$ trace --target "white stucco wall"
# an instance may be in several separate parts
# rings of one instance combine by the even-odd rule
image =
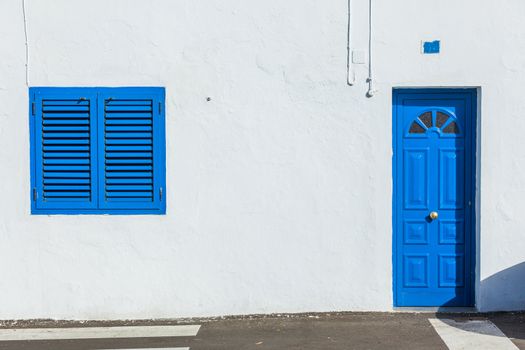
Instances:
[[[25,49],[21,0],[2,0],[0,6],[0,224],[0,319],[21,318],[98,319],[146,318],[282,312],[360,310],[392,310],[392,133],[391,90],[398,86],[469,86],[481,88],[479,234],[477,305],[480,310],[525,309],[525,295],[515,276],[525,276],[519,264],[525,261],[525,216],[525,148],[522,141],[525,128],[525,59],[524,2],[520,0],[499,1],[455,0],[374,0],[374,68],[378,94],[366,99],[366,65],[356,65],[356,86],[346,86],[346,52],[347,0],[154,0],[26,0],[29,43],[29,86],[166,86],[167,98],[167,216],[30,216],[28,97],[25,81]],[[367,50],[367,0],[354,0],[354,48]],[[442,54],[422,56],[419,48],[422,39],[442,39]]]

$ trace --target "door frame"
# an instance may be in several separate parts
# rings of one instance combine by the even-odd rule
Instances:
[[[459,93],[471,95],[471,104],[470,108],[471,112],[466,118],[471,118],[470,123],[465,123],[465,132],[471,133],[470,144],[465,144],[465,149],[469,148],[469,162],[464,166],[470,166],[470,179],[466,178],[465,193],[466,191],[465,201],[470,201],[471,205],[466,214],[470,216],[470,227],[465,227],[465,234],[471,234],[470,245],[468,248],[469,253],[470,271],[465,272],[469,275],[470,293],[469,299],[471,306],[476,307],[476,292],[477,286],[476,282],[477,260],[478,255],[477,244],[478,237],[477,196],[476,188],[478,181],[478,161],[477,157],[479,156],[477,140],[478,121],[479,117],[478,113],[478,96],[480,96],[478,88],[471,88],[451,87],[444,88],[436,87],[401,87],[392,89],[392,204],[392,271],[393,307],[399,307],[398,303],[396,270],[398,266],[397,255],[397,245],[398,235],[403,233],[398,231],[398,216],[400,208],[397,208],[397,203],[396,198],[398,194],[397,186],[402,179],[398,179],[398,140],[404,136],[398,133],[398,124],[399,120],[398,109],[399,95],[406,94],[416,94]],[[467,130],[467,124],[471,125]]]

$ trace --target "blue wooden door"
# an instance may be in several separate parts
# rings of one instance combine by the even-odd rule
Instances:
[[[473,226],[474,149],[476,91],[467,89],[448,90],[436,89],[405,89],[394,91],[393,109],[394,115],[394,288],[395,306],[473,306],[474,231]]]

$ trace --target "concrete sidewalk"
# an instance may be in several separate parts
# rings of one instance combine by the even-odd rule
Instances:
[[[267,349],[314,350],[373,349],[510,349],[525,349],[525,313],[467,314],[401,313],[332,313],[327,314],[264,316],[216,319],[199,319],[179,321],[92,322],[58,322],[44,321],[5,323],[0,331],[0,349],[28,350],[147,349],[213,349],[220,350]]]

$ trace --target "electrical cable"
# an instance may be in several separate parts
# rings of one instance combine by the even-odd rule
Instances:
[[[28,35],[27,23],[26,12],[26,5],[25,0],[22,0],[22,9],[24,26],[25,44],[25,80],[26,86],[30,87],[29,86],[29,56]]]

